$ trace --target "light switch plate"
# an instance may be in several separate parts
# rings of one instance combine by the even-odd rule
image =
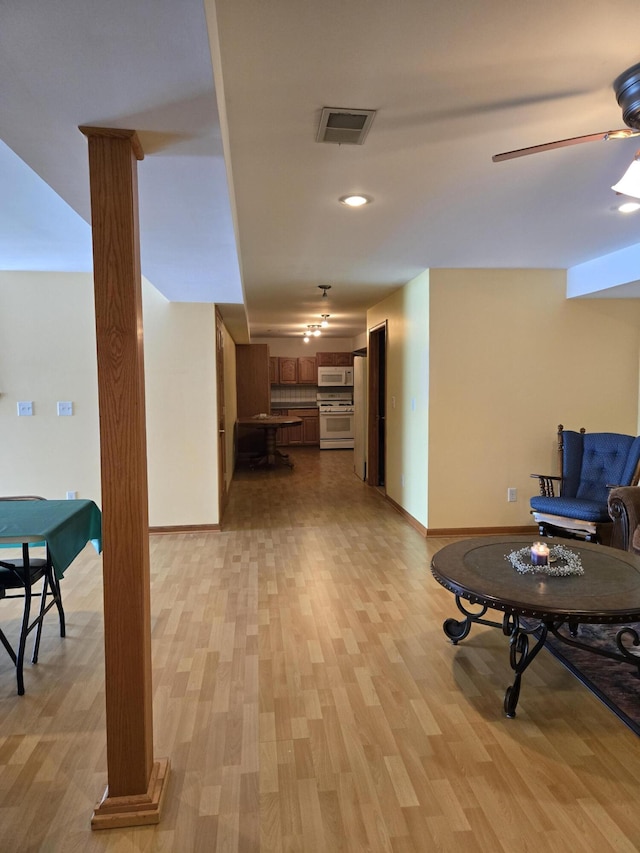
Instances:
[[[33,405],[32,401],[19,401],[17,404],[17,412],[18,416],[33,416]]]
[[[73,416],[73,403],[70,401],[57,401],[57,412],[58,416]]]

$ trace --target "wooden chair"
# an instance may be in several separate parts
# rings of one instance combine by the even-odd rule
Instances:
[[[3,632],[0,628],[0,641],[15,664],[16,668],[18,695],[24,695],[24,685],[23,668],[27,637],[35,628],[36,632],[31,662],[37,664],[44,615],[55,605],[58,609],[61,637],[65,637],[66,629],[59,581],[55,574],[46,543],[22,543],[22,558],[0,558],[0,598],[24,598],[24,604],[17,653]],[[0,501],[31,500],[43,500],[37,496],[0,496]],[[41,598],[37,617],[31,621],[31,604],[34,596]],[[38,546],[46,549],[44,558],[31,556],[29,549]],[[39,592],[34,592],[34,587],[42,581]],[[51,601],[47,605],[47,597],[51,597]]]
[[[579,432],[566,430],[559,424],[558,436],[561,476],[534,474],[530,475],[539,479],[540,495],[532,498],[530,502],[533,517],[538,524],[540,535],[582,539],[610,545],[613,524],[609,515],[608,498],[611,488],[637,484],[640,465],[640,437],[614,433],[588,433],[583,429]]]

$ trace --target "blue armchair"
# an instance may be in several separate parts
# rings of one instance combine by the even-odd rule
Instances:
[[[590,433],[565,430],[561,424],[558,428],[559,451],[561,459],[561,476],[534,474],[530,475],[539,479],[540,494],[530,500],[531,511],[542,536],[559,536],[609,544],[611,539],[612,523],[608,510],[609,490],[616,486],[637,485],[640,471],[640,437],[611,433]],[[556,483],[559,492],[556,496]]]

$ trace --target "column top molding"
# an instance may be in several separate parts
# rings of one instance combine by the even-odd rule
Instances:
[[[144,159],[144,152],[135,130],[116,128],[89,126],[79,126],[79,130],[87,137],[101,137],[125,139],[130,139],[132,149],[136,157],[136,159],[140,161]]]

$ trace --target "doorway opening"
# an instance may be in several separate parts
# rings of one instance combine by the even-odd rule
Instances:
[[[369,485],[380,488],[384,491],[385,481],[386,437],[386,367],[387,321],[369,330],[368,343],[369,369],[368,394],[369,401],[367,481]]]

